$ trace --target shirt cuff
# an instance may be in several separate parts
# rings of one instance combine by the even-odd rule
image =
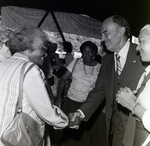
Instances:
[[[146,110],[148,111],[145,111],[143,116],[142,119],[143,124],[146,129],[150,132],[150,110]]]
[[[79,112],[80,112],[81,116],[80,118],[83,119],[85,118],[85,116],[83,112],[79,109],[76,110]]]

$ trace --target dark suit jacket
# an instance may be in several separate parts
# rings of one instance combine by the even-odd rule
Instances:
[[[82,105],[80,108],[80,110],[84,112],[86,119],[84,120],[88,120],[92,115],[105,98],[106,96],[106,121],[107,131],[107,135],[108,137],[109,126],[112,113],[113,102],[116,101],[115,94],[116,96],[116,93],[120,87],[128,87],[132,89],[130,90],[135,90],[140,77],[143,72],[145,67],[143,66],[139,55],[137,55],[136,47],[137,46],[131,43],[129,49],[129,51],[127,55],[127,59],[125,65],[120,76],[119,81],[116,76],[115,70],[114,53],[110,53],[106,55],[103,59],[101,70],[99,74],[98,78],[96,82],[95,88],[90,92],[87,99]],[[121,107],[120,110],[120,116],[123,121],[125,121],[124,124],[125,127],[126,123],[126,122],[128,118],[128,113],[126,113],[122,111],[123,107]],[[115,99],[114,101],[112,100]]]

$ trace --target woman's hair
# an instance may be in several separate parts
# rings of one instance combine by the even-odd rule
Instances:
[[[98,50],[98,49],[97,45],[90,41],[87,41],[83,43],[80,47],[80,52],[82,53],[86,47],[88,47],[92,49],[95,53],[95,56],[97,54]]]
[[[126,19],[121,16],[117,15],[114,15],[112,18],[114,23],[115,23],[121,27],[125,27],[125,34],[127,38],[130,38],[131,33],[130,28],[130,26]]]
[[[41,47],[36,45],[36,42],[40,39],[44,40],[44,43],[48,43],[49,41],[47,36],[40,28],[31,26],[26,26],[22,27],[18,29],[9,35],[8,45],[10,50],[13,53],[11,54],[18,52],[23,51],[28,49],[32,51],[36,49],[38,49],[38,47]]]

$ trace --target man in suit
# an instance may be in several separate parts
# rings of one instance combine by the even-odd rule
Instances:
[[[102,41],[105,43],[107,50],[111,52],[104,56],[101,70],[98,77],[95,87],[89,94],[87,99],[82,105],[78,111],[74,112],[73,117],[70,121],[70,128],[74,128],[78,127],[78,122],[76,123],[77,119],[88,121],[89,119],[105,98],[106,96],[106,114],[107,142],[109,145],[116,146],[123,146],[122,140],[124,134],[125,128],[129,113],[129,111],[120,105],[117,104],[116,99],[116,94],[119,88],[127,86],[133,90],[135,90],[139,79],[141,75],[144,70],[144,65],[143,67],[139,56],[137,54],[136,49],[136,45],[131,43],[129,40],[130,36],[130,27],[127,20],[120,16],[116,15],[108,18],[104,20],[101,27]],[[118,54],[120,56],[119,65],[115,56]],[[109,140],[113,132],[112,140]],[[118,67],[119,66],[119,70]]]

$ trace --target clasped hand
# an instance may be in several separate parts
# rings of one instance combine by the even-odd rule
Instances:
[[[79,129],[82,119],[81,121],[81,113],[77,111],[78,112],[71,113],[68,115],[69,123],[69,128],[74,129]]]
[[[123,88],[120,88],[120,91],[119,89],[116,95],[116,100],[117,102],[131,111],[132,111],[133,108],[136,102],[136,96],[133,94],[136,94],[136,91],[131,91],[131,89],[127,87]]]

